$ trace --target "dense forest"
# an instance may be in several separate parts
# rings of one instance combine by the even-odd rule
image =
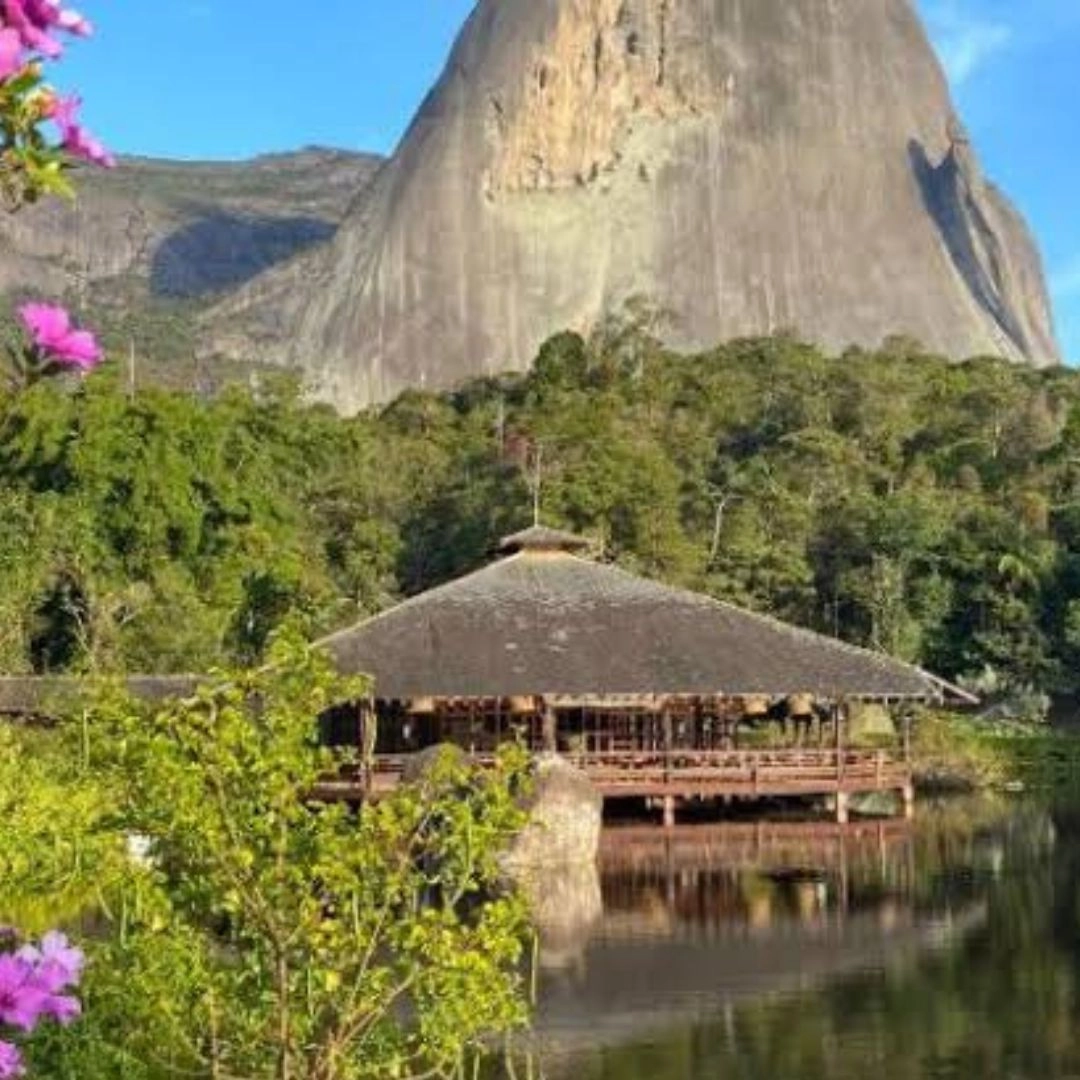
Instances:
[[[278,376],[210,396],[130,385],[117,364],[74,386],[47,381],[0,398],[0,668],[7,673],[98,670],[184,671],[258,659],[272,629],[291,613],[313,634],[334,628],[483,562],[497,537],[530,522],[537,476],[544,519],[595,537],[600,557],[924,664],[946,676],[1048,691],[1073,691],[1080,652],[1080,375],[1064,369],[1039,372],[985,359],[952,364],[903,339],[833,358],[791,336],[738,341],[689,357],[661,348],[645,319],[624,316],[589,338],[561,333],[543,346],[532,373],[477,381],[446,394],[409,392],[381,410],[350,419],[304,403],[289,381]]]

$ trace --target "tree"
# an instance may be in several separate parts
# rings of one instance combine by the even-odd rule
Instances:
[[[315,718],[331,705],[365,696],[367,687],[333,677],[326,659],[287,635],[276,642],[268,666],[256,672],[233,672],[192,699],[148,715],[122,699],[100,701],[90,720],[92,753],[115,796],[119,829],[151,838],[155,868],[133,878],[109,904],[123,913],[123,930],[93,952],[87,987],[89,1013],[79,1029],[56,1036],[44,1050],[56,1074],[149,1079],[172,1075],[309,1080],[462,1075],[467,1062],[527,1020],[520,968],[527,927],[521,902],[501,887],[498,857],[522,822],[514,793],[524,780],[522,757],[508,752],[492,771],[474,772],[451,755],[438,759],[422,780],[357,815],[345,805],[312,804],[318,782],[351,761],[349,753],[318,746]]]

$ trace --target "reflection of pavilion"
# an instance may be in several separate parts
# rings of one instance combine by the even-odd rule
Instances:
[[[882,925],[895,926],[907,920],[903,913],[914,883],[911,830],[904,821],[857,826],[830,826],[817,823],[777,824],[761,822],[747,826],[736,825],[663,831],[640,829],[611,829],[603,837],[599,863],[605,912],[603,930],[605,936],[662,933],[668,936],[727,937],[772,930],[786,923],[824,929],[831,920],[876,914]],[[861,888],[872,881],[872,891]]]
[[[850,793],[900,791],[911,808],[911,773],[907,755],[908,707],[955,696],[960,692],[913,666],[686,591],[667,587],[580,556],[585,540],[536,526],[503,541],[501,558],[477,572],[436,588],[322,642],[343,672],[373,674],[376,697],[361,706],[340,709],[326,720],[331,740],[367,744],[369,769],[325,790],[343,797],[375,796],[397,784],[409,753],[443,741],[453,743],[482,758],[505,740],[517,738],[536,749],[562,752],[580,765],[607,799],[642,798],[664,806],[666,822],[673,823],[676,801],[833,795],[839,820],[845,820]],[[846,717],[855,702],[879,702],[902,712],[904,735],[894,746],[862,751],[849,746]]]
[[[958,939],[984,921],[986,905],[978,899],[941,899],[927,909],[916,873],[914,831],[904,822],[867,825],[736,825],[672,830],[611,829],[604,835],[596,879],[580,882],[582,921],[574,935],[568,913],[576,908],[566,881],[560,887],[558,903],[547,907],[556,920],[553,936],[540,918],[542,993],[537,1029],[540,1045],[554,1051],[641,1038],[646,1030],[714,1014],[726,1004],[769,993],[795,991],[844,974],[885,968]],[[602,910],[590,896],[599,887]],[[542,879],[535,885],[541,892],[551,886]]]
[[[827,869],[853,862],[883,867],[909,852],[913,832],[910,823],[894,820],[881,820],[843,826],[817,822],[778,822],[726,823],[716,826],[696,826],[660,832],[645,827],[612,827],[603,834],[599,856],[602,873],[628,869],[637,872],[661,867],[665,871],[687,865],[697,868],[715,866],[763,870],[808,867]]]

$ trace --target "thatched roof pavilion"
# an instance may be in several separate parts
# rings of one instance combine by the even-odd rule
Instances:
[[[812,695],[819,700],[937,701],[964,695],[933,675],[893,659],[690,591],[672,588],[581,556],[588,542],[577,536],[538,526],[506,538],[500,545],[500,558],[476,572],[422,594],[322,641],[342,671],[374,676],[376,697],[384,701],[418,699],[489,700],[534,695],[553,705],[631,702],[640,699]]]
[[[911,710],[903,708],[903,758],[880,747],[849,746],[851,704],[860,701],[899,706],[950,700],[971,703],[971,696],[915,666],[686,590],[669,587],[587,558],[588,542],[572,534],[537,526],[505,538],[493,563],[320,641],[342,674],[372,675],[375,689],[367,700],[341,703],[320,716],[321,735],[329,744],[359,747],[362,765],[318,786],[320,798],[373,799],[394,788],[430,747],[449,741],[481,761],[507,740],[569,756],[603,797],[662,802],[665,824],[674,823],[677,800],[834,795],[837,820],[846,821],[849,796],[866,792],[900,792],[906,814],[914,806],[910,749]],[[0,678],[0,716],[48,717],[80,688],[76,679]],[[150,701],[190,693],[199,680],[181,676],[129,678],[129,690]],[[774,722],[783,722],[783,746],[774,740]]]

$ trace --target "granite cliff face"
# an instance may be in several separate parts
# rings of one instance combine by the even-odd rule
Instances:
[[[1044,365],[1059,358],[1038,253],[1019,215],[982,176],[952,107],[946,81],[909,0],[480,0],[435,87],[364,205],[354,209],[327,248],[256,280],[221,307],[207,325],[208,348],[240,357],[257,341],[261,359],[302,365],[318,395],[350,411],[414,385],[445,386],[471,375],[527,366],[545,335],[565,327],[585,328],[635,295],[673,312],[672,343],[687,347],[789,327],[832,348],[903,332],[953,356],[992,353]]]
[[[78,176],[78,201],[51,200],[0,220],[0,288],[60,294],[86,290],[95,301],[140,305],[158,300],[202,301],[240,284],[302,250],[331,239],[349,207],[357,201],[382,162],[377,157],[330,150],[313,149],[234,163],[181,162],[128,158],[113,172],[87,170]]]

